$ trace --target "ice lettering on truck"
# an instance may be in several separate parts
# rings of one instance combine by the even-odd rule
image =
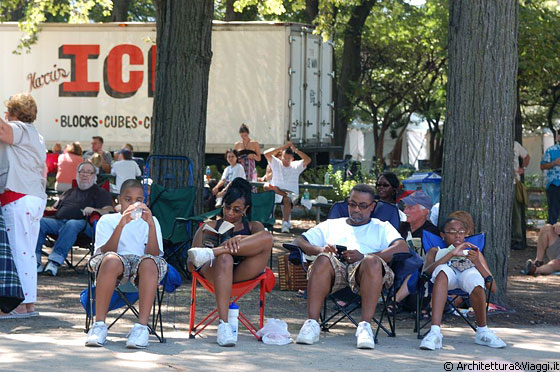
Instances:
[[[88,59],[98,59],[100,51],[100,45],[62,45],[59,49],[59,59],[71,59],[71,81],[63,83],[59,85],[59,96],[97,97],[99,92],[99,82],[88,82]]]
[[[142,84],[143,80],[143,71],[130,71],[128,82],[123,81],[123,57],[125,54],[129,56],[129,61],[130,65],[143,65],[144,61],[143,54],[140,48],[134,45],[128,44],[122,44],[114,47],[109,53],[105,60],[103,72],[105,90],[108,95],[114,98],[127,98],[133,96],[138,90]]]

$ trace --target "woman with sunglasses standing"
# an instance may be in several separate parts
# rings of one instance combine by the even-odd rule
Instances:
[[[232,284],[253,279],[264,271],[272,250],[273,238],[260,222],[249,222],[244,217],[250,213],[251,201],[251,185],[245,179],[235,178],[230,184],[223,198],[223,219],[216,221],[210,221],[200,227],[196,233],[193,242],[193,247],[205,247],[188,249],[188,266],[191,271],[195,269],[205,278],[214,284],[219,320],[217,343],[221,346],[234,346],[236,342],[232,329],[228,322],[228,309],[231,296]],[[206,225],[217,232],[225,221],[233,225],[232,229],[222,235],[222,239],[213,244],[207,231]],[[232,237],[227,239],[227,235]]]

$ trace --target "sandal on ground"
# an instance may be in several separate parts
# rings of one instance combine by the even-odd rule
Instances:
[[[525,269],[526,276],[527,275],[535,276],[535,274],[537,267],[535,263],[530,259],[529,258],[526,262]]]
[[[397,314],[401,311],[400,310],[399,306],[396,302],[393,306],[393,304],[388,304],[386,307],[386,308],[388,315],[392,315]]]
[[[19,313],[14,310],[13,310],[9,313],[1,313],[0,315],[0,319],[23,319],[28,318],[30,317],[29,313]]]

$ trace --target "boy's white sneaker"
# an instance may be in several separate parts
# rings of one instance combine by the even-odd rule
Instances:
[[[99,321],[101,322],[95,322],[89,331],[86,339],[85,346],[91,346],[98,347],[103,346],[106,342],[107,330],[107,326],[105,322]]]
[[[129,333],[126,345],[127,348],[136,349],[142,349],[147,347],[149,343],[149,332],[147,326],[142,325],[136,322],[133,327]]]
[[[230,324],[220,320],[218,327],[217,341],[218,345],[222,346],[227,347],[235,346],[236,340],[234,335]]]
[[[483,331],[477,331],[475,338],[475,343],[481,345],[488,346],[494,348],[503,348],[507,346],[507,344],[497,336],[495,335],[493,331],[487,329]]]
[[[436,332],[432,330],[430,330],[430,331],[423,339],[420,345],[420,349],[426,350],[430,350],[441,349],[442,347],[442,341],[443,337],[441,333],[442,332]]]
[[[212,261],[215,257],[215,256],[211,248],[204,248],[206,247],[201,248],[193,247],[195,248],[190,248],[187,252],[189,260],[197,269],[206,263]]]
[[[320,327],[317,321],[313,319],[307,319],[304,323],[296,339],[296,343],[301,344],[306,344],[311,345],[319,341],[320,331]]]
[[[370,323],[365,321],[361,321],[358,325],[356,332],[357,344],[357,348],[362,349],[374,349],[375,345],[372,328]]]

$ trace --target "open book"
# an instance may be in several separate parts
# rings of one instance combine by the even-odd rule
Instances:
[[[213,228],[207,224],[205,224],[202,231],[203,235],[203,243],[205,247],[211,248],[219,246],[224,242],[233,236],[233,232],[234,224],[224,220],[221,224],[218,230]]]

